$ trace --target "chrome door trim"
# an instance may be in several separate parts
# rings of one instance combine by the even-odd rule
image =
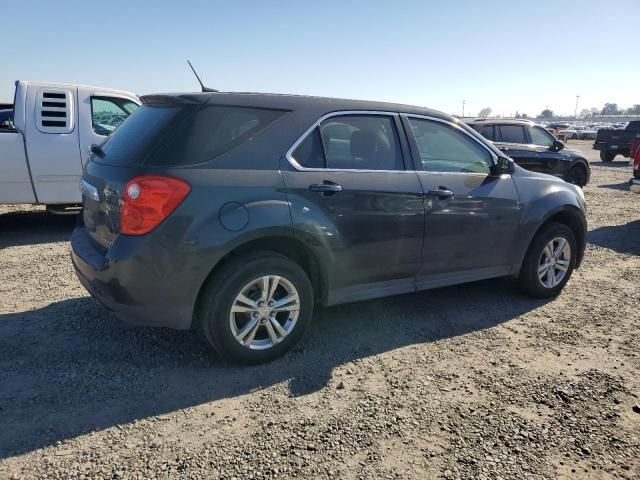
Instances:
[[[362,115],[377,115],[391,117],[399,117],[399,112],[359,110],[347,110],[345,111],[336,111],[325,114],[315,121],[296,141],[288,150],[285,155],[289,163],[298,171],[317,172],[348,172],[371,173],[399,173],[404,174],[409,173],[413,174],[416,170],[383,170],[361,169],[343,169],[321,168],[312,168],[304,167],[297,162],[293,157],[293,153],[298,146],[306,139],[308,135],[324,121],[330,118],[339,116]],[[400,136],[400,131],[396,133]]]

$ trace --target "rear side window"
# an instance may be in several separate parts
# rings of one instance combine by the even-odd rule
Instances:
[[[293,153],[293,158],[297,163],[306,168],[348,169],[363,170],[404,170],[404,163],[394,122],[392,117],[381,115],[343,115],[329,118],[311,132]]]
[[[99,163],[116,166],[130,166],[142,161],[148,153],[160,140],[166,128],[181,111],[181,107],[151,106],[144,105],[139,108],[123,123],[121,128],[117,128],[101,146],[105,154],[102,158],[94,155],[92,159]]]
[[[222,155],[239,145],[247,141],[284,115],[288,111],[280,110],[233,106],[208,105],[203,107],[199,107],[194,114],[183,119],[176,125],[174,130],[168,133],[169,139],[165,145],[161,146],[147,163],[155,165],[183,165],[203,162]]]
[[[93,131],[99,135],[106,136],[114,132],[117,127],[132,113],[139,107],[136,103],[127,99],[112,97],[101,97],[91,96],[92,124]]]
[[[499,133],[498,141],[501,142],[510,143],[525,144],[529,143],[525,134],[524,126],[520,125],[510,125],[501,125],[497,126]]]

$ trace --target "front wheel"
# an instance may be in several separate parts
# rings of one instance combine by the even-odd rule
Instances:
[[[616,155],[615,153],[605,151],[601,150],[600,153],[600,158],[602,162],[607,163],[613,161]]]
[[[283,355],[298,342],[311,320],[314,303],[314,296],[311,282],[302,268],[288,257],[268,252],[257,252],[233,259],[216,273],[206,286],[198,311],[198,320],[206,338],[223,359],[238,363],[253,364],[269,362]]]
[[[526,294],[538,298],[547,298],[557,296],[568,281],[575,267],[576,262],[577,248],[575,237],[571,229],[567,225],[556,223],[551,223],[542,227],[533,240],[525,257],[518,280],[520,287]]]

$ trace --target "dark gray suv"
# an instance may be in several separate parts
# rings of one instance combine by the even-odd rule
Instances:
[[[95,146],[82,178],[84,209],[80,225],[72,233],[72,257],[79,279],[92,295],[123,319],[131,322],[182,329],[200,328],[212,346],[226,359],[248,363],[266,362],[285,353],[300,339],[317,305],[327,306],[503,276],[515,276],[526,293],[540,298],[558,294],[583,257],[586,229],[585,206],[582,190],[557,178],[521,169],[478,133],[450,116],[424,108],[374,102],[285,95],[233,93],[143,96],[143,105],[100,146]]]

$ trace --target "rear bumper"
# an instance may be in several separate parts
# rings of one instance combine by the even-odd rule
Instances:
[[[119,318],[126,322],[140,325],[186,329],[191,327],[195,297],[190,285],[173,276],[171,266],[163,263],[169,254],[160,243],[148,237],[130,237],[112,248],[106,256],[96,249],[84,226],[79,226],[73,231],[71,240],[73,265],[80,281],[90,294]]]

